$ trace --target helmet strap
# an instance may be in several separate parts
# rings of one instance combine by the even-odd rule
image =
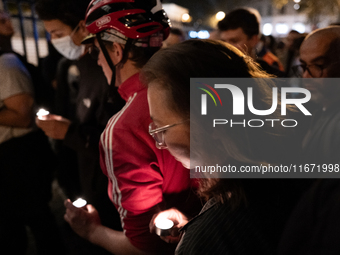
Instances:
[[[96,36],[100,47],[102,51],[107,62],[107,63],[112,71],[112,76],[111,81],[109,85],[111,86],[115,86],[115,82],[116,70],[115,66],[112,61],[106,48],[101,38],[100,33],[96,34]]]
[[[124,48],[123,51],[123,56],[121,61],[119,62],[123,64],[126,63],[126,62],[128,58],[129,52],[131,48],[131,47],[135,41],[134,39],[128,38]]]
[[[115,65],[113,63],[106,48],[102,39],[101,38],[100,33],[96,34],[96,36],[97,39],[101,49],[107,62],[109,66],[112,71],[112,77],[110,85],[114,86],[115,84],[116,69],[115,67],[119,64],[123,64],[127,61],[129,53],[130,50],[135,41],[134,39],[128,38],[128,39],[123,50],[123,55],[121,61]]]

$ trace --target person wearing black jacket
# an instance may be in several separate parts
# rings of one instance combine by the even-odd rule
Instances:
[[[231,44],[254,59],[261,67],[265,71],[270,74],[280,77],[284,77],[284,72],[280,70],[278,60],[272,53],[264,57],[256,53],[256,48],[259,43],[260,39],[260,21],[261,17],[257,10],[250,8],[240,8],[234,10],[227,14],[225,18],[218,22],[218,28],[220,40],[227,42]]]
[[[35,240],[35,247],[38,254],[62,254],[64,250],[60,235],[53,215],[49,206],[49,202],[52,196],[51,185],[54,168],[54,156],[47,139],[41,130],[37,130],[34,124],[32,113],[36,102],[32,76],[19,54],[13,52],[10,41],[14,31],[8,14],[0,10],[0,72],[1,76],[0,89],[0,199],[1,203],[0,218],[0,244],[3,250],[10,254],[26,254],[27,244],[27,235],[26,226],[29,228]]]
[[[36,10],[46,29],[50,33],[53,46],[65,57],[73,61],[67,65],[72,66],[73,74],[78,75],[78,81],[76,86],[72,86],[72,92],[69,85],[58,84],[58,88],[64,88],[62,95],[58,94],[59,104],[73,100],[74,109],[69,109],[69,116],[74,116],[69,119],[65,116],[50,114],[41,119],[36,118],[36,123],[45,133],[49,137],[61,141],[63,145],[76,152],[81,192],[82,197],[97,207],[103,224],[111,228],[121,230],[119,215],[107,196],[107,178],[102,174],[99,163],[99,151],[98,147],[100,135],[110,117],[120,110],[124,104],[114,87],[109,86],[101,69],[81,44],[81,42],[88,34],[84,21],[86,9],[89,1],[45,0],[38,0],[36,4]],[[58,150],[63,153],[63,146]],[[64,109],[63,114],[67,114]]]
[[[288,222],[278,250],[278,255],[330,254],[339,254],[340,250],[338,239],[340,232],[340,224],[339,217],[340,183],[338,177],[334,175],[330,177],[326,172],[337,175],[339,171],[340,157],[340,137],[339,133],[340,121],[340,87],[336,78],[340,77],[339,67],[340,45],[340,26],[331,26],[326,28],[319,29],[308,35],[303,42],[300,49],[300,59],[301,65],[297,67],[303,78],[307,78],[304,83],[306,88],[311,91],[311,100],[321,108],[314,112],[311,124],[303,142],[303,162],[309,166],[315,165],[315,172],[321,167],[320,179],[316,180],[297,205]]]

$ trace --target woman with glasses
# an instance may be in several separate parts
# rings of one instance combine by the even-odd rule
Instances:
[[[224,164],[243,165],[278,164],[283,163],[291,156],[292,148],[287,149],[286,145],[290,143],[293,134],[280,127],[253,129],[244,128],[224,129],[223,133],[216,133],[203,124],[198,125],[196,115],[190,114],[190,78],[199,77],[215,77],[269,78],[267,74],[259,69],[257,64],[250,58],[229,44],[208,40],[190,40],[175,46],[162,50],[155,54],[145,66],[142,71],[143,80],[148,87],[148,98],[150,114],[153,121],[149,128],[149,133],[155,138],[158,148],[167,148],[171,154],[187,168],[212,162],[216,160]],[[293,205],[298,197],[292,181],[276,179],[238,179],[202,178],[199,182],[199,194],[207,201],[200,214],[191,220],[184,214],[175,208],[164,211],[154,217],[150,224],[151,231],[155,231],[155,218],[164,217],[172,220],[175,224],[174,230],[180,229],[183,234],[175,254],[273,254],[276,247],[285,222]],[[254,93],[254,105],[262,104],[265,109],[270,109],[271,103],[265,100],[270,97],[272,85],[265,83],[253,85]],[[216,148],[210,148],[200,141],[200,136],[215,140]],[[280,102],[276,111],[266,118],[280,119]],[[180,241],[176,236],[161,237],[168,242]],[[222,99],[223,103],[232,106],[232,101]],[[230,113],[226,113],[226,119],[231,118]],[[196,134],[191,134],[194,129]]]

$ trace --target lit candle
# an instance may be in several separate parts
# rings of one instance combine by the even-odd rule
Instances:
[[[171,229],[174,225],[173,221],[169,220],[170,219],[163,218],[159,217],[161,218],[156,218],[155,222],[156,230],[156,234],[160,236],[167,236],[171,235],[170,232]]]
[[[79,208],[84,207],[87,203],[87,201],[81,198],[79,198],[72,203],[75,207]]]
[[[40,109],[39,110],[36,114],[38,118],[38,119],[43,120],[45,116],[49,115],[49,111],[46,110],[42,108]]]

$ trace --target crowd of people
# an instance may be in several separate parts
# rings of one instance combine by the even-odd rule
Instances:
[[[278,165],[293,161],[297,164],[330,164],[339,168],[340,87],[336,83],[337,79],[323,79],[340,77],[340,26],[334,25],[304,35],[292,30],[287,36],[285,46],[275,45],[274,38],[260,35],[260,16],[255,9],[242,8],[231,11],[218,24],[214,36],[206,40],[192,39],[187,41],[181,29],[172,28],[160,1],[88,0],[36,0],[36,11],[50,37],[51,54],[41,62],[44,66],[37,70],[11,48],[10,40],[14,33],[9,14],[0,10],[0,196],[4,208],[0,213],[0,242],[8,254],[25,254],[27,245],[26,225],[30,228],[34,237],[38,254],[145,254],[339,254],[340,250],[337,240],[340,229],[339,213],[340,183],[337,179],[278,179],[190,178],[190,169],[195,164],[205,165],[218,159],[220,163],[237,165]],[[301,83],[311,92],[312,118],[297,131],[280,127],[249,129],[241,127],[212,131],[190,114],[190,78],[251,78],[302,77],[314,82]],[[76,235],[84,239],[86,248],[80,251],[68,250],[48,203],[51,198],[51,183],[55,178],[66,196],[64,219]],[[253,84],[253,104],[268,110],[271,106],[272,82]],[[169,219],[175,224],[167,235],[158,235],[157,219]],[[204,137],[208,134],[217,137],[214,150],[210,149],[194,137]],[[282,119],[280,99],[277,109],[267,116],[268,119]],[[38,70],[45,77],[43,94],[36,78]],[[35,117],[37,105],[45,107],[50,113]],[[87,204],[79,208],[72,202],[79,197],[86,199]],[[286,116],[296,116],[296,108],[288,107]],[[232,99],[223,102],[232,108]],[[193,125],[198,126],[193,135]]]

